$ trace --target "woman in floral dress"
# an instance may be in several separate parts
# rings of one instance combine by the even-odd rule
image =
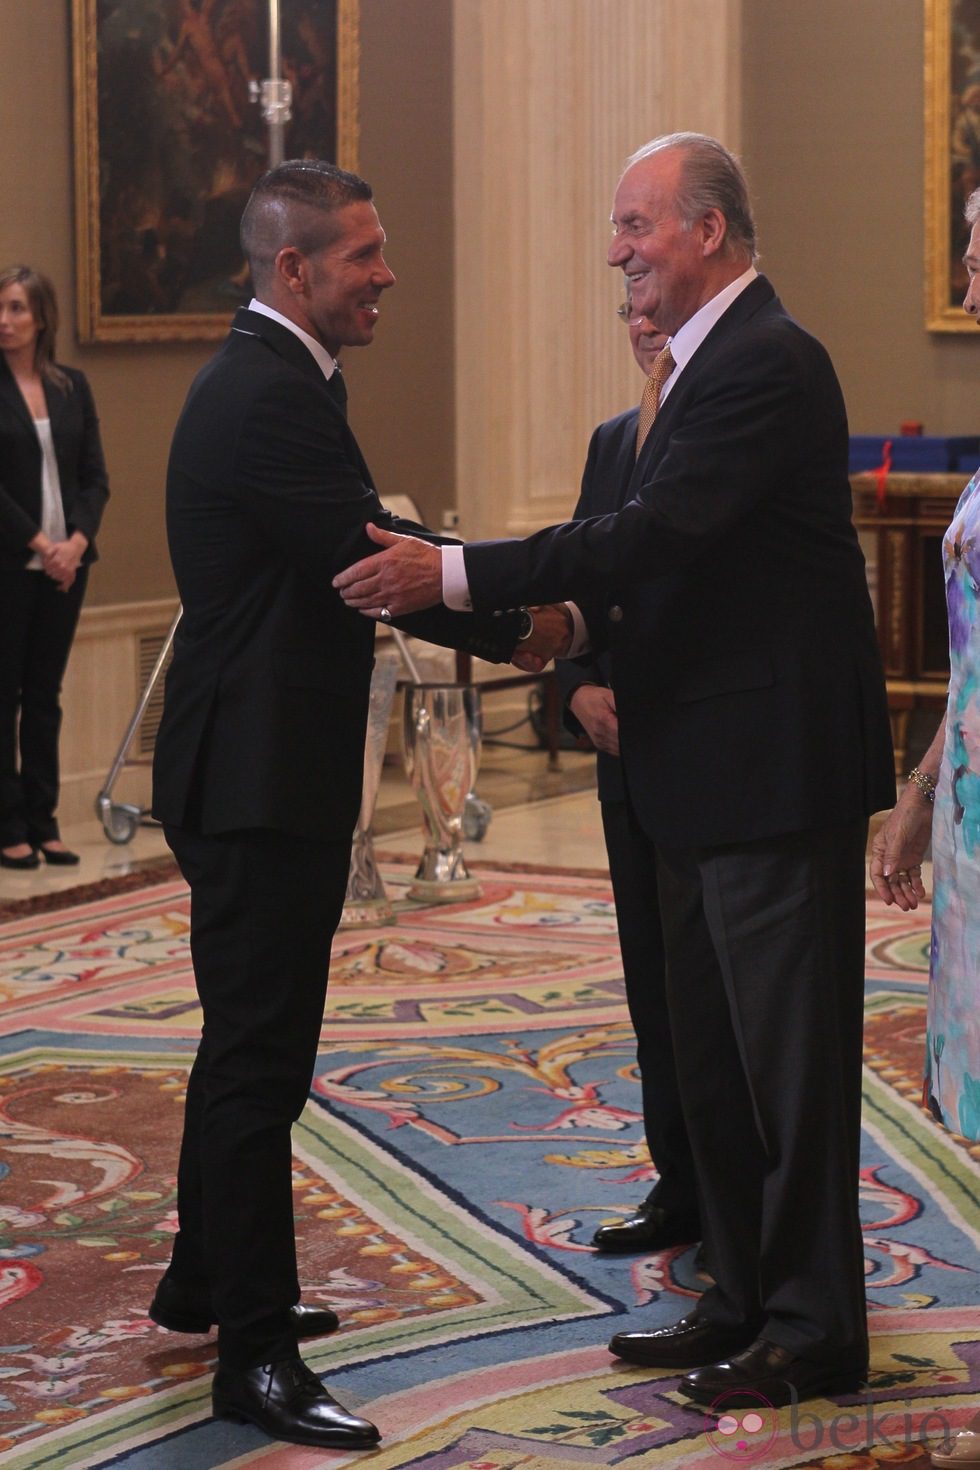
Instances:
[[[980,1141],[980,469],[964,490],[943,541],[951,672],[947,710],[937,734],[872,845],[871,879],[883,901],[909,911],[925,896],[920,867],[931,838],[933,863],[933,908],[924,1099],[936,1118],[954,1133]],[[931,1454],[932,1464],[942,1470],[972,1470],[980,1465],[980,1411],[950,1444]],[[965,260],[969,281],[963,309],[980,319],[980,188],[971,195],[964,210],[972,231]]]

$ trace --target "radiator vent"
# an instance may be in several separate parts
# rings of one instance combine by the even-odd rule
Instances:
[[[162,714],[166,670],[169,666],[171,654],[168,650],[167,660],[148,701],[138,734],[138,753],[140,757],[152,757]],[[150,632],[140,635],[137,646],[138,656],[137,684],[138,692],[137,699],[141,698],[168,635],[168,630],[158,632]]]

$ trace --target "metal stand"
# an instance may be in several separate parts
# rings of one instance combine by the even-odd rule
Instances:
[[[129,803],[120,803],[112,801],[112,794],[116,781],[127,763],[129,750],[142,721],[150,699],[165,667],[172,645],[176,629],[182,616],[182,608],[178,608],[165,640],[118,749],[104,784],[95,801],[95,810],[109,841],[120,845],[130,842],[146,813],[146,809]]]
[[[372,676],[360,814],[354,835],[346,896],[340,926],[343,930],[395,923],[395,916],[375,860],[373,841],[372,822],[378,793],[390,718],[399,672],[399,658],[393,654],[378,654]]]
[[[253,79],[249,86],[250,100],[261,104],[263,117],[269,128],[269,168],[276,167],[284,161],[285,126],[292,118],[292,84],[281,78],[281,31],[280,0],[268,0],[269,12],[269,77],[260,83]]]

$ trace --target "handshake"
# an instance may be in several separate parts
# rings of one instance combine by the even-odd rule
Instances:
[[[514,666],[527,673],[540,673],[552,658],[558,658],[567,654],[571,646],[574,629],[572,616],[566,604],[559,603],[528,608],[532,624],[530,633],[519,641],[514,650],[511,661]]]
[[[443,601],[441,554],[438,547],[422,539],[392,532],[368,523],[366,533],[382,550],[352,565],[336,576],[332,584],[347,605],[369,617],[387,622],[394,618],[437,605]],[[574,629],[572,615],[564,602],[531,608],[532,629],[516,645],[511,660],[514,666],[527,673],[540,673],[551,659],[567,655],[571,647]]]

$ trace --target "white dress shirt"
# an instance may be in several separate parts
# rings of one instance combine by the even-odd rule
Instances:
[[[250,301],[248,309],[268,317],[286,328],[299,338],[312,354],[323,372],[325,378],[329,379],[339,368],[335,360],[323,345],[291,320],[272,308],[254,298]]]
[[[750,268],[715,295],[688,320],[668,342],[675,365],[661,392],[660,403],[664,402],[686,366],[714,326],[742,292],[751,284],[758,274],[754,266]]]
[[[34,426],[42,451],[41,506],[41,529],[51,542],[62,542],[68,538],[55,449],[49,418],[34,419]],[[41,554],[36,551],[26,564],[28,570],[44,570]]]

